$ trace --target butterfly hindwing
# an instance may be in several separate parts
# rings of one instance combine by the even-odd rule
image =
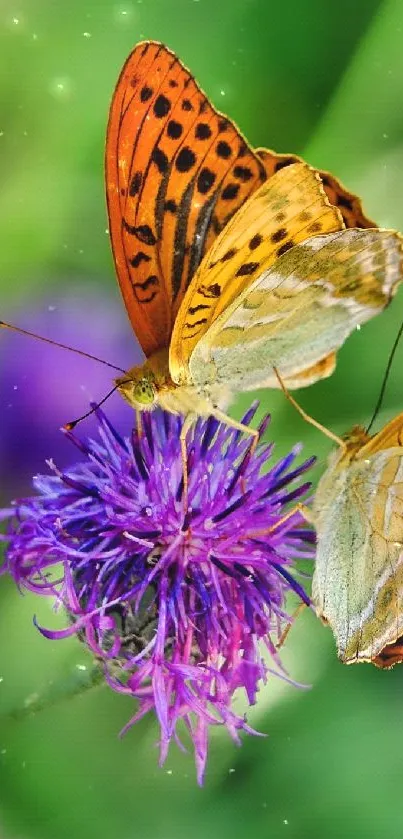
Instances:
[[[345,188],[336,177],[326,171],[318,170],[325,191],[330,203],[338,208],[342,214],[344,223],[347,228],[353,227],[362,228],[376,228],[376,223],[366,216],[362,208],[361,201],[356,195]],[[265,167],[266,177],[269,178],[282,168],[291,165],[296,162],[301,162],[301,158],[295,155],[278,154],[269,149],[257,148],[256,152],[262,160]]]
[[[191,380],[199,386],[207,386],[212,381],[230,382],[235,389],[245,390],[265,386],[276,387],[278,383],[273,367],[277,367],[288,388],[300,387],[333,371],[328,356],[337,351],[355,327],[377,314],[388,304],[402,278],[402,241],[400,236],[392,231],[350,229],[308,239],[290,249],[269,267],[264,266],[253,281],[213,323],[194,348],[189,363]],[[326,358],[329,364],[322,364]]]

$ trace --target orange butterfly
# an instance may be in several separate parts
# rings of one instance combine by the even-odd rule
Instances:
[[[253,150],[227,116],[216,111],[189,72],[169,49],[156,42],[138,43],[123,67],[111,104],[106,147],[106,185],[111,241],[118,279],[131,324],[148,360],[116,381],[121,393],[135,409],[146,410],[158,405],[188,417],[210,414],[250,433],[220,410],[224,393],[264,386],[279,387],[272,367],[277,367],[288,387],[299,387],[328,375],[334,370],[336,351],[355,327],[379,312],[389,301],[401,277],[401,241],[395,232],[374,230],[375,224],[364,215],[358,198],[344,189],[331,174],[316,171],[295,156],[278,155],[265,149]]]

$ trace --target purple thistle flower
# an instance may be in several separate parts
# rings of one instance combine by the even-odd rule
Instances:
[[[285,597],[291,589],[308,603],[307,595],[293,576],[295,558],[312,557],[313,534],[298,512],[277,524],[311,485],[299,480],[315,459],[293,466],[301,446],[269,468],[273,444],[260,444],[251,455],[251,440],[213,419],[198,420],[187,436],[189,489],[187,512],[183,504],[183,474],[179,436],[183,418],[158,411],[142,414],[143,435],[134,430],[130,440],[121,439],[101,410],[97,410],[100,440],[83,443],[74,434],[67,434],[84,455],[83,461],[61,473],[51,462],[52,475],[33,478],[37,495],[16,502],[3,516],[11,516],[4,569],[12,575],[18,586],[52,598],[66,609],[71,624],[61,631],[39,628],[45,636],[54,640],[76,633],[103,665],[109,686],[138,700],[138,708],[125,730],[151,710],[156,712],[160,727],[160,763],[164,763],[172,737],[181,746],[176,725],[183,720],[193,740],[198,781],[203,783],[210,725],[225,725],[236,744],[241,729],[254,733],[245,719],[234,712],[231,702],[238,688],[244,688],[249,705],[255,703],[260,682],[265,682],[270,669],[263,659],[261,641],[282,671],[275,645],[290,619],[285,610]],[[248,425],[257,410],[256,402],[242,420]],[[268,415],[259,426],[260,438],[270,423]]]

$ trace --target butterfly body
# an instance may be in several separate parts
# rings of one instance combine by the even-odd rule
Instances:
[[[202,416],[206,417],[225,407],[230,398],[229,388],[202,387],[198,388],[192,384],[175,383],[170,375],[168,350],[161,350],[151,356],[143,365],[134,367],[115,381],[119,391],[125,400],[137,411],[151,410],[158,407],[175,414]]]
[[[313,517],[317,531],[318,544],[313,583],[312,598],[318,614],[333,630],[340,659],[346,663],[371,662],[380,667],[387,667],[403,659],[399,643],[403,630],[403,415],[399,415],[376,436],[370,437],[363,428],[357,427],[345,438],[346,446],[330,455],[328,467],[318,485],[313,508]]]

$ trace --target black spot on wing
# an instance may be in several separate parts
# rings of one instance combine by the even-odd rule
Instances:
[[[236,198],[238,194],[239,190],[239,184],[233,183],[229,183],[223,190],[220,197],[224,200],[232,200]]]
[[[214,283],[209,285],[201,285],[198,290],[199,293],[206,298],[218,298],[221,294],[221,288],[218,283]]]
[[[132,197],[136,196],[140,190],[142,182],[142,173],[138,170],[132,177],[129,189],[129,195]]]
[[[206,194],[210,190],[213,185],[215,181],[216,177],[215,173],[211,171],[208,167],[203,167],[200,172],[198,176],[197,183],[197,188],[200,194]]]
[[[136,268],[143,262],[149,262],[151,259],[151,257],[142,251],[139,251],[134,257],[129,260],[132,267]]]
[[[164,206],[164,210],[173,214],[175,214],[177,210],[177,205],[175,201],[176,200],[170,199],[165,201]]]
[[[172,139],[178,139],[182,135],[183,131],[183,127],[180,123],[175,120],[169,120],[167,128],[167,135]]]
[[[155,275],[151,275],[142,282],[133,282],[132,285],[134,294],[139,303],[144,304],[150,303],[156,296],[158,292],[159,278]],[[147,295],[146,293],[149,289],[153,290]]]
[[[253,174],[250,168],[237,165],[234,167],[233,172],[234,177],[235,177],[243,182],[249,181],[253,176]]]
[[[202,318],[192,323],[188,322],[185,324],[187,328],[192,328],[192,329],[204,324],[207,323],[208,318]]]
[[[289,241],[287,242],[286,242],[278,248],[277,253],[278,258],[289,250],[294,246],[294,242],[293,241]]]
[[[292,164],[296,162],[296,158],[292,156],[291,156],[279,161],[275,164],[274,169],[276,172],[287,166]]]
[[[146,85],[145,85],[140,92],[140,99],[143,103],[147,101],[152,97],[153,93],[153,92],[152,88],[151,88]]]
[[[143,281],[133,283],[133,287],[137,289],[146,290],[152,286],[159,286],[159,278],[155,275],[151,275]]]
[[[262,244],[263,240],[263,236],[260,234],[256,234],[250,239],[249,244],[249,249],[252,250],[256,249],[258,247]]]
[[[196,139],[203,140],[210,139],[212,132],[210,126],[206,123],[197,123],[195,131],[195,135]]]
[[[184,173],[189,171],[194,165],[196,161],[196,156],[190,147],[184,146],[180,151],[175,161],[175,165],[178,171]]]
[[[278,228],[271,236],[271,240],[273,243],[277,243],[281,241],[287,237],[287,230],[284,228]]]
[[[322,225],[320,221],[315,221],[317,222],[312,222],[307,228],[307,232],[311,234],[312,233],[314,234],[319,233],[322,229]]]
[[[227,159],[231,156],[232,152],[232,150],[229,144],[225,141],[221,141],[217,144],[216,149],[217,156],[218,156],[223,159]]]
[[[353,204],[352,200],[347,198],[346,196],[339,194],[337,196],[337,205],[351,211],[353,210]]]
[[[192,315],[198,312],[203,310],[210,309],[210,306],[206,304],[199,304],[193,307],[189,307],[188,312],[188,313]]]
[[[154,113],[157,118],[163,118],[170,112],[171,104],[168,98],[161,93],[156,99],[154,103],[153,109]]]
[[[167,172],[169,164],[168,158],[166,154],[158,147],[154,147],[151,157],[152,160],[156,165],[160,173],[163,174]]]
[[[138,225],[140,226],[130,225],[124,218],[122,222],[124,229],[131,235],[135,236],[137,239],[145,244],[152,246],[156,244],[156,238],[151,229],[148,225]]]
[[[220,258],[220,262],[224,262],[229,260],[235,256],[237,252],[237,248],[231,248]]]
[[[242,264],[236,273],[236,276],[246,276],[252,274],[259,266],[259,262],[248,262],[250,263],[246,263]]]

